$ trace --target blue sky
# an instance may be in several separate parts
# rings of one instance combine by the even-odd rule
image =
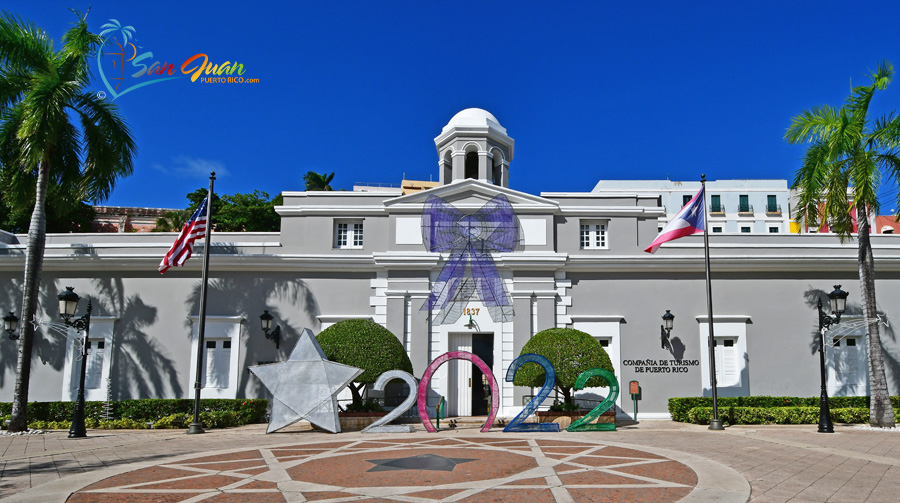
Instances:
[[[112,18],[133,27],[137,53],[153,52],[152,61],[173,63],[178,76],[181,64],[192,55],[205,52],[212,63],[239,62],[256,84],[191,83],[187,76],[137,89],[114,99],[136,135],[139,150],[134,174],[120,182],[106,205],[184,208],[186,193],[207,185],[208,170],[218,171],[217,193],[302,190],[306,171],[336,172],[333,187],[349,189],[357,182],[398,183],[404,175],[409,179],[437,179],[437,154],[432,140],[457,111],[476,106],[491,111],[517,142],[509,186],[535,195],[543,191],[590,191],[598,179],[652,179],[697,180],[702,172],[710,179],[792,178],[804,150],[781,139],[794,114],[821,104],[841,105],[852,86],[869,83],[865,75],[883,58],[900,65],[899,4],[894,2],[563,2],[539,7],[537,2],[196,2],[142,2],[6,0],[2,8],[35,22],[58,40],[74,17],[66,8],[92,8],[87,20],[95,32]],[[879,114],[900,108],[900,82],[877,95],[872,110]],[[98,76],[95,90],[107,90]]]

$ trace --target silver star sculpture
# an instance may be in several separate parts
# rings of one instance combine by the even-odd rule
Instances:
[[[253,366],[248,368],[266,387],[273,395],[271,416],[266,433],[271,433],[304,419],[317,426],[333,433],[341,432],[338,418],[337,395],[364,370],[358,368],[333,362],[327,360],[313,333],[305,328],[286,362]]]

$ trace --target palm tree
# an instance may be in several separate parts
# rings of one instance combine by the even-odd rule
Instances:
[[[842,242],[854,232],[853,211],[858,229],[858,265],[866,326],[870,384],[870,425],[882,427],[894,427],[894,416],[887,385],[876,308],[874,265],[870,236],[869,215],[878,213],[878,187],[883,177],[900,182],[900,118],[892,114],[872,120],[868,113],[870,103],[876,91],[885,89],[890,82],[894,72],[890,62],[882,61],[871,75],[872,84],[854,88],[843,106],[837,110],[827,105],[811,109],[794,118],[784,137],[790,144],[809,143],[802,166],[796,172],[794,187],[800,190],[797,221],[829,223]]]
[[[329,191],[333,190],[329,184],[335,175],[333,171],[330,175],[320,174],[309,170],[303,177],[305,184],[306,191]]]
[[[101,37],[88,31],[85,15],[74,11],[78,19],[63,36],[61,49],[57,50],[47,33],[31,23],[8,13],[0,13],[0,180],[7,196],[14,197],[20,205],[35,201],[28,233],[21,314],[22,320],[33,320],[36,311],[46,234],[45,208],[49,182],[78,188],[83,200],[100,201],[108,197],[118,177],[131,174],[136,147],[131,133],[114,105],[105,102],[88,90],[91,78],[88,62],[102,41]],[[17,360],[17,373],[10,426],[11,431],[26,430],[26,414],[34,325],[25,321],[19,341]]]

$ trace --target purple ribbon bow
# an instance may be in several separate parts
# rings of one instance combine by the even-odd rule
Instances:
[[[487,307],[510,306],[510,302],[490,252],[512,252],[518,244],[518,225],[511,204],[505,195],[501,194],[493,198],[474,214],[467,215],[437,196],[431,196],[426,200],[422,223],[423,238],[427,249],[432,252],[449,252],[450,256],[434,285],[428,299],[420,310],[444,309],[454,298],[466,274],[467,265],[471,265],[471,274],[480,298]]]

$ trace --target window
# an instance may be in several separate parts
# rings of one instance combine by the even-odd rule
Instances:
[[[833,351],[826,351],[828,388],[828,392],[833,396],[865,396],[869,394],[867,353],[865,345],[865,325],[862,320],[851,316],[843,318],[841,325],[847,323],[846,327],[840,331],[842,335],[832,338]]]
[[[89,340],[87,343],[87,355],[85,382],[85,389],[100,389],[102,385],[103,371],[103,365],[105,353],[105,340]]]
[[[775,226],[770,226],[768,229],[769,233],[779,233],[780,231],[779,227]]]
[[[713,233],[722,233],[722,227],[713,227],[712,229]]]
[[[230,377],[231,340],[211,340],[205,339],[206,350],[205,359],[205,372],[202,377],[202,386],[205,388],[228,388]]]
[[[242,325],[243,318],[239,316],[215,316],[207,315],[202,352],[203,359],[200,378],[204,398],[237,398],[241,344]],[[192,316],[191,367],[189,379],[192,388],[197,378],[197,342],[199,326],[199,317]]]
[[[607,223],[598,221],[582,221],[580,224],[580,249],[604,249],[608,248],[607,243]]]
[[[739,384],[740,380],[737,346],[737,338],[731,337],[716,337],[715,343],[716,367],[716,378],[718,386],[733,386]]]
[[[752,360],[747,354],[747,327],[751,320],[748,316],[725,316],[715,316],[714,330],[715,334],[714,350],[716,378],[720,396],[749,396],[749,364]],[[702,379],[704,396],[711,396],[710,379],[711,364],[709,350],[700,352],[701,375]],[[708,316],[697,316],[699,337],[698,341],[703,348],[708,344],[709,336]]]
[[[334,248],[347,249],[359,249],[363,247],[363,221],[336,221],[335,225],[334,240]]]
[[[711,195],[710,212],[716,213],[720,213],[725,212],[721,205],[721,199],[720,195]]]
[[[89,401],[104,401],[108,399],[107,392],[112,358],[114,325],[118,318],[102,316],[95,316],[91,318],[90,337],[85,346],[87,356],[85,362],[85,399]],[[82,359],[82,346],[83,334],[70,327],[67,332],[65,366],[61,397],[65,401],[74,401],[77,397],[77,389],[79,385]]]
[[[775,195],[767,195],[767,212],[772,213],[779,213],[780,211],[777,204],[777,199]]]
[[[739,195],[739,206],[738,211],[744,213],[750,212],[749,197],[748,195]]]
[[[747,226],[742,226],[741,228],[741,232],[744,233],[750,233],[751,231],[751,227]]]
[[[693,196],[691,195],[683,195],[683,201],[682,206],[686,206],[689,203]]]

